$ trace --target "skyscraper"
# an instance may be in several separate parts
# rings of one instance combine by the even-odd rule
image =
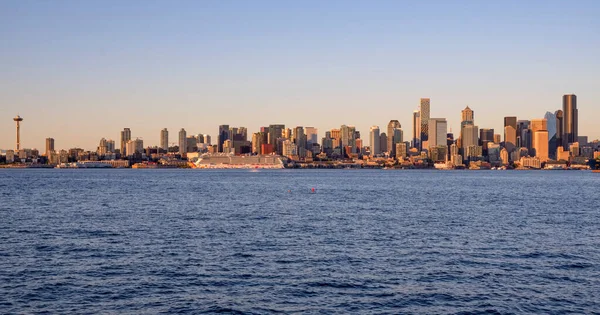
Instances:
[[[187,153],[187,134],[184,128],[182,128],[179,133],[179,137],[178,141],[179,147],[179,154],[183,156],[184,155]]]
[[[370,146],[371,156],[373,156],[377,155],[381,153],[380,148],[380,130],[378,126],[372,126],[370,129]]]
[[[308,147],[312,147],[313,144],[317,144],[318,142],[318,129],[313,127],[305,127],[304,130],[307,140],[307,145]]]
[[[578,120],[577,99],[576,95],[573,94],[563,95],[563,113],[564,117],[563,122],[563,146],[566,151],[570,143],[577,142],[578,134]]]
[[[491,129],[483,128],[479,130],[479,145],[482,146],[482,151],[484,155],[487,155],[488,145],[490,143],[494,143],[494,129]]]
[[[122,130],[121,133],[121,145],[120,152],[122,156],[126,156],[128,155],[127,148],[127,144],[131,139],[131,132],[130,128],[124,128],[123,132]]]
[[[282,136],[283,130],[285,129],[285,125],[281,124],[272,124],[274,125],[269,125],[268,132],[268,140],[267,138],[268,144],[274,145],[273,146],[274,153],[275,152],[281,153],[282,149],[283,148],[279,148],[277,139],[281,138]]]
[[[229,140],[229,125],[220,125],[219,128],[217,143],[217,151],[219,152],[223,152],[223,145],[226,140]]]
[[[556,158],[556,153],[558,145],[557,132],[557,119],[555,114],[551,112],[546,112],[544,117],[547,121],[548,141],[548,156],[554,159]]]
[[[549,156],[548,149],[548,131],[546,130],[536,130],[534,133],[534,147],[533,147],[535,154],[535,156],[539,158],[541,162],[544,162],[548,161]]]
[[[412,138],[413,136],[412,142],[412,146],[420,150],[421,127],[420,114],[420,113],[418,110],[413,112],[413,131]]]
[[[509,154],[515,149],[517,142],[517,117],[511,116],[508,117],[504,117],[504,145],[507,150]]]
[[[563,139],[564,133],[563,126],[564,128],[564,115],[562,110],[558,110],[555,112],[556,122],[556,136],[557,140],[556,143],[557,147],[561,146],[564,150],[564,143]]]
[[[54,142],[55,142],[53,138],[46,138],[46,151],[45,153],[46,157],[50,157],[50,154],[55,150],[55,146]]]
[[[429,137],[428,144],[429,148],[440,146],[447,146],[447,122],[445,118],[431,118],[428,123],[429,129]]]
[[[387,126],[388,143],[387,145],[388,151],[392,154],[391,152],[395,151],[395,143],[399,142],[400,141],[395,141],[394,136],[394,130],[397,129],[401,128],[401,125],[398,120],[390,120],[390,121]]]
[[[465,153],[468,147],[473,146],[478,146],[479,143],[478,138],[478,126],[476,126],[472,124],[470,124],[462,126],[461,139],[462,147]]]
[[[344,152],[346,146],[352,147],[351,148],[351,153],[356,153],[355,133],[356,129],[354,126],[353,126],[342,125],[340,129],[341,136],[341,140],[342,152]]]
[[[165,128],[161,130],[160,137],[160,148],[165,151],[168,151],[168,132],[167,128]]]
[[[474,111],[469,108],[469,106],[468,106],[463,110],[461,112],[461,125],[474,124]]]
[[[428,130],[428,125],[430,117],[430,99],[428,98],[421,98],[420,101],[420,109],[421,137],[420,146],[423,146],[423,142],[428,140],[429,133]]]
[[[535,149],[539,145],[535,142],[537,141],[536,134],[537,131],[547,131],[547,120],[545,119],[532,119],[530,125],[531,134],[532,140],[531,148]],[[547,143],[546,145],[546,152],[547,150]]]
[[[522,148],[526,148],[531,151],[531,144],[532,140],[531,131],[530,127],[531,123],[529,120],[520,120],[518,121],[517,122],[517,147]]]

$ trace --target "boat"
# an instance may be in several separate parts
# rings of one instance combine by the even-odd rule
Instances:
[[[593,173],[600,173],[600,169],[595,169],[597,170],[592,170]]]

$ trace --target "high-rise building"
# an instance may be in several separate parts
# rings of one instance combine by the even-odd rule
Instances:
[[[488,144],[491,143],[495,143],[494,140],[494,129],[483,128],[479,130],[479,145],[482,146],[483,155],[487,155],[488,151]]]
[[[463,110],[461,112],[461,126],[469,124],[472,125],[474,124],[474,111],[469,108],[469,106],[468,106]]]
[[[400,141],[395,141],[394,136],[394,130],[396,129],[400,129],[401,125],[398,120],[390,120],[390,121],[387,126],[388,143],[387,146],[388,150],[391,155],[391,152],[395,151],[395,143],[399,142]]]
[[[223,146],[225,141],[230,139],[229,136],[229,125],[220,125],[219,128],[217,143],[217,151],[221,153],[225,151],[224,150]]]
[[[430,148],[441,146],[447,146],[447,122],[445,118],[430,118],[428,125],[429,127],[429,137],[428,144]]]
[[[556,145],[558,147],[563,147],[564,150],[564,143],[563,139],[564,133],[563,126],[564,128],[564,115],[562,110],[558,110],[554,112],[556,119],[556,140],[557,138]]]
[[[420,110],[421,134],[420,145],[423,146],[423,142],[428,140],[429,132],[428,125],[430,117],[430,99],[428,98],[421,98],[420,101]]]
[[[558,145],[557,132],[557,118],[555,114],[551,112],[546,112],[544,117],[547,121],[547,128],[549,141],[548,148],[550,158],[555,159],[556,157],[556,153]]]
[[[380,148],[380,128],[377,126],[372,126],[370,129],[370,146],[371,156],[375,156],[381,153]]]
[[[126,156],[129,155],[129,154],[126,147],[129,140],[130,142],[131,138],[131,132],[130,128],[124,128],[123,132],[122,130],[121,133],[121,145],[120,152],[122,156]]]
[[[507,150],[509,154],[514,150],[517,144],[517,117],[511,116],[507,116],[509,117],[504,117],[504,145]]]
[[[412,138],[413,136],[412,142],[412,146],[420,150],[421,127],[420,112],[419,110],[413,112],[413,131]]]
[[[396,156],[394,156],[398,159],[402,159],[406,157],[407,155],[408,150],[407,143],[409,142],[402,142],[396,144],[396,148],[395,153],[396,151]]]
[[[386,133],[381,133],[379,139],[380,137],[380,152],[388,152],[387,147],[387,142],[388,137],[387,137]]]
[[[165,128],[161,130],[160,137],[160,148],[165,151],[168,151],[168,145],[169,147],[168,138],[168,132],[167,128]]]
[[[545,162],[547,161],[549,157],[548,146],[548,131],[546,130],[536,130],[534,133],[534,146],[533,148],[535,152],[535,156],[539,158],[541,162]]]
[[[526,148],[529,150],[531,149],[531,145],[532,139],[530,126],[531,124],[529,120],[521,120],[517,121],[517,147],[520,148]]]
[[[313,144],[318,144],[318,129],[314,127],[305,127],[304,130],[307,140],[307,145],[308,147],[312,147]]]
[[[355,132],[356,130],[354,126],[352,126],[342,125],[340,129],[341,133],[341,145],[343,150],[345,150],[345,147],[351,147],[351,153],[356,153]]]
[[[268,140],[267,138],[268,144],[274,145],[273,146],[273,148],[274,152],[281,153],[282,149],[283,148],[279,148],[277,139],[281,138],[283,134],[283,130],[285,129],[285,125],[281,124],[272,124],[274,125],[269,125],[268,130]]]
[[[140,154],[144,152],[143,144],[143,140],[137,138],[134,140],[129,140],[126,145],[128,147],[124,150],[127,154],[127,156],[132,156],[138,153]]]
[[[51,153],[55,150],[55,144],[54,138],[46,138],[46,148],[45,155],[46,157],[50,157]]]
[[[184,155],[187,153],[187,147],[188,149],[187,142],[187,134],[184,128],[182,128],[179,133],[179,137],[178,141],[179,147],[179,154],[183,156]]]
[[[537,131],[546,131],[546,135],[547,133],[547,120],[545,119],[532,119],[530,123],[530,127],[532,138],[532,142],[531,147],[534,149],[538,147],[537,142],[536,144],[537,139],[535,135]],[[547,149],[547,144],[546,147]]]
[[[297,126],[294,130],[292,139],[297,148],[297,153],[300,158],[306,157],[307,139],[306,135],[304,133],[304,128],[301,126]]]
[[[257,154],[261,154],[261,148],[263,144],[267,144],[264,142],[265,134],[264,132],[257,132],[252,134],[252,153]]]
[[[478,140],[478,126],[476,126],[472,124],[467,124],[462,127],[461,138],[461,142],[463,150],[466,151],[467,148],[471,146],[478,146],[479,141]]]
[[[563,95],[563,113],[564,117],[563,122],[563,130],[564,134],[562,138],[563,138],[564,149],[567,150],[570,143],[577,142],[578,132],[578,120],[577,99],[576,95],[573,94]]]

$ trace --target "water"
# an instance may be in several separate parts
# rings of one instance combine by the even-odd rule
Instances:
[[[600,311],[600,176],[591,172],[445,171],[322,170],[244,171],[147,170],[0,170],[0,313],[240,313],[461,313],[591,313]]]

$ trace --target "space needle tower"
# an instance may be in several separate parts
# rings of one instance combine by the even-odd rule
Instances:
[[[20,122],[23,121],[23,118],[18,115],[13,119],[16,123],[16,150],[19,151],[20,149]]]

